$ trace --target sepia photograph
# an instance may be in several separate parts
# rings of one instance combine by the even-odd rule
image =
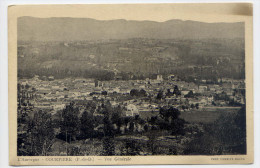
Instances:
[[[69,14],[77,8],[70,10],[64,5],[64,15],[48,15],[48,11],[62,8],[62,6],[42,6],[42,9],[46,11],[44,17],[40,12],[33,14],[40,6],[13,6],[13,18],[9,13],[9,39],[9,49],[13,55],[9,57],[9,67],[12,63],[11,74],[9,68],[9,82],[14,88],[11,95],[12,110],[9,114],[12,132],[10,140],[14,146],[9,146],[14,165],[39,164],[65,164],[69,161],[73,164],[135,164],[134,158],[147,158],[146,162],[139,159],[138,164],[165,164],[150,159],[164,157],[169,160],[164,163],[175,164],[170,158],[193,158],[204,156],[208,157],[207,161],[197,162],[201,164],[213,162],[215,164],[226,163],[252,163],[253,156],[252,93],[252,54],[252,48],[247,46],[252,42],[251,30],[252,8],[251,4],[239,4],[249,10],[248,13],[237,14],[231,19],[219,19],[215,21],[210,15],[201,19],[192,19],[193,12],[174,16],[169,13],[183,6],[189,11],[197,6],[203,9],[203,4],[152,4],[113,5],[95,5],[77,6],[81,11],[85,7],[90,10],[86,15]],[[88,13],[97,8],[110,12],[97,15]],[[127,11],[134,8],[137,12],[127,17]],[[204,4],[205,7],[212,6],[218,8],[216,4]],[[226,4],[234,8],[240,5]],[[28,15],[20,13],[28,9]],[[180,164],[191,164],[183,160]],[[10,35],[13,31],[17,35]],[[115,11],[111,12],[112,7]]]

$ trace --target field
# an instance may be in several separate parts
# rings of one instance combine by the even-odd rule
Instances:
[[[180,118],[182,118],[186,121],[192,123],[200,123],[198,122],[205,123],[211,123],[215,121],[221,114],[228,113],[235,113],[241,108],[231,107],[222,107],[220,108],[205,108],[197,110],[191,111],[181,112]]]
[[[203,108],[198,110],[194,110],[181,112],[180,118],[182,118],[186,121],[192,123],[211,123],[213,122],[221,116],[221,114],[228,113],[235,113],[241,108],[239,107],[213,107],[211,108]],[[141,118],[146,119],[147,117],[150,118],[151,116],[155,116],[159,115],[159,112],[141,112],[140,115]]]

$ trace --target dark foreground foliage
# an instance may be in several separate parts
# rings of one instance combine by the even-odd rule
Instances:
[[[247,150],[246,149],[246,111],[244,106],[239,110],[237,114],[228,113],[222,115],[212,124],[203,125],[205,130],[203,134],[197,135],[192,141],[187,144],[187,148],[184,150],[184,154],[195,155],[212,155],[235,154],[246,154]]]
[[[235,154],[246,154],[246,117],[245,106],[235,113],[226,113],[222,115],[213,123],[208,124],[204,123],[189,123],[180,118],[180,111],[176,108],[172,106],[165,106],[160,108],[158,115],[146,119],[142,119],[137,115],[134,117],[127,117],[123,115],[123,110],[120,106],[116,107],[112,107],[110,102],[105,102],[95,109],[93,103],[86,104],[85,109],[81,113],[79,108],[75,103],[71,103],[53,116],[46,111],[40,111],[36,112],[29,109],[19,109],[18,118],[18,133],[17,148],[18,156],[35,156],[58,155],[68,155],[72,156],[93,155],[113,156],[114,155],[212,155]]]

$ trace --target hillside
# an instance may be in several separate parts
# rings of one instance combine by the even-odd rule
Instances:
[[[18,62],[19,76],[32,76],[36,74],[51,75],[61,78],[68,76],[98,77],[100,75],[106,76],[118,74],[127,78],[134,75],[140,78],[151,77],[159,73],[167,76],[167,74],[177,74],[183,77],[192,76],[192,78],[198,78],[215,79],[218,77],[244,78],[244,39],[234,39],[230,40],[226,39],[185,40],[181,40],[143,39],[139,38],[137,39],[116,40],[102,41],[86,41],[64,42],[32,42],[30,41],[18,43]]]
[[[20,17],[18,20],[18,40],[29,41],[27,40],[40,41],[76,41],[89,40],[112,39],[144,38],[159,39],[170,39],[174,38],[185,39],[200,39],[215,38],[219,39],[226,38],[231,39],[244,37],[244,23],[206,23],[193,21],[171,20],[163,22],[147,21],[118,20],[111,20],[105,21],[86,18],[44,18],[24,17]]]

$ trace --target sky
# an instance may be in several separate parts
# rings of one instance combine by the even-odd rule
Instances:
[[[139,4],[138,5],[132,4],[118,4],[96,5],[95,4],[89,5],[28,5],[12,6],[9,8],[16,9],[17,16],[23,16],[44,17],[42,18],[51,17],[70,17],[91,18],[99,20],[112,20],[116,19],[137,20],[149,20],[161,22],[173,19],[192,20],[206,22],[235,22],[240,21],[244,17],[252,15],[252,8],[250,4],[237,3],[229,4],[230,3],[220,4],[185,4]]]

